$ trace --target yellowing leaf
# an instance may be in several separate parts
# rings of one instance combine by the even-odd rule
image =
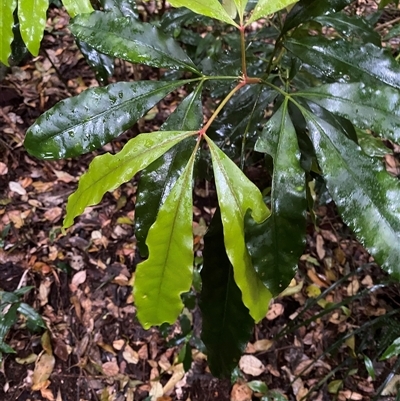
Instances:
[[[12,29],[14,24],[14,20],[13,13],[17,5],[17,0],[4,0],[0,2],[0,62],[8,66],[8,59],[11,54],[11,44],[14,36]]]
[[[174,145],[183,139],[196,133],[192,131],[168,131],[145,134],[141,134],[130,140],[118,154],[112,155],[108,153],[97,157],[92,161],[87,172],[81,177],[77,191],[68,198],[67,209],[67,214],[64,221],[64,228],[71,226],[75,217],[82,213],[86,207],[99,203],[104,195],[107,191],[112,191],[117,188],[123,183],[128,181],[139,171],[146,167],[159,157]]]
[[[223,153],[214,143],[211,139],[205,136],[211,152],[216,186],[224,231],[224,239],[227,255],[233,267],[235,280],[242,293],[243,302],[256,322],[260,321],[265,316],[271,296],[270,292],[264,285],[258,276],[253,266],[245,244],[244,233],[244,217],[248,209],[252,209],[252,217],[257,222],[261,222],[267,218],[270,213],[264,202],[260,191],[243,173],[228,156]]]
[[[159,210],[156,221],[150,228],[146,242],[149,250],[149,258],[137,266],[135,278],[134,295],[137,308],[137,316],[144,328],[148,328],[153,325],[159,325],[165,322],[174,323],[183,307],[181,294],[189,290],[192,280],[193,258],[192,209],[192,177],[195,153],[194,151],[185,169],[168,196],[165,202]]]
[[[63,4],[70,16],[73,17],[78,14],[90,13],[94,11],[93,7],[92,6],[90,0],[63,0]]]
[[[246,25],[263,17],[265,17],[280,10],[281,10],[289,5],[297,2],[297,0],[259,0],[249,20],[247,21]]]
[[[46,353],[42,353],[39,357],[36,363],[34,371],[33,376],[32,390],[37,391],[47,387],[47,381],[51,374],[53,370],[55,364],[55,360],[54,356]]]

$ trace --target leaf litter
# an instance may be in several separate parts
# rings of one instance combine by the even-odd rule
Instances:
[[[44,111],[60,100],[97,84],[93,74],[77,52],[69,35],[57,37],[47,33],[43,43],[46,53],[13,70],[2,83],[4,99],[0,99],[0,129],[4,134],[1,139],[0,186],[0,286],[4,291],[15,291],[24,276],[34,288],[23,300],[36,309],[46,321],[48,340],[28,331],[21,317],[6,338],[17,354],[6,356],[0,370],[0,398],[6,400],[32,398],[46,400],[143,400],[150,396],[152,400],[225,400],[242,401],[261,398],[269,394],[249,389],[255,379],[286,400],[323,400],[335,397],[339,400],[371,400],[380,385],[384,385],[382,395],[393,396],[400,376],[395,375],[385,384],[387,375],[396,363],[396,357],[380,362],[375,350],[385,350],[384,340],[368,339],[372,334],[389,335],[388,323],[371,325],[373,331],[361,330],[366,323],[392,312],[400,328],[399,306],[399,284],[379,285],[388,279],[360,245],[356,242],[338,217],[331,204],[317,209],[318,232],[312,225],[308,226],[307,248],[299,263],[300,270],[288,288],[273,303],[265,319],[258,325],[239,363],[236,384],[213,378],[209,372],[203,350],[193,341],[191,369],[186,373],[179,358],[182,346],[173,342],[182,331],[179,324],[173,325],[166,335],[155,329],[143,330],[136,320],[131,288],[135,278],[133,266],[140,260],[135,243],[133,228],[136,182],[128,183],[105,197],[101,205],[88,209],[64,237],[61,232],[61,219],[65,212],[66,199],[75,187],[77,178],[86,168],[92,156],[88,155],[73,161],[42,162],[30,158],[21,147],[26,128]],[[196,190],[194,213],[195,251],[200,254],[206,225],[215,210],[207,197],[216,191],[207,185]],[[139,123],[143,130],[154,129],[177,104],[172,94],[154,110],[155,115]],[[394,146],[393,153],[385,158],[388,171],[398,176],[400,148]],[[119,149],[127,138],[139,132],[137,126],[104,149],[108,151]],[[66,15],[55,9],[50,13],[58,29],[66,29]],[[376,379],[372,379],[366,370],[362,355],[371,355]],[[200,312],[195,308],[187,312],[191,317],[195,334]],[[352,368],[337,369],[324,383],[324,378],[341,364]],[[155,74],[150,70],[133,71],[143,76]],[[348,335],[346,339],[336,345],[337,337]],[[55,66],[62,74],[62,80],[55,70]]]

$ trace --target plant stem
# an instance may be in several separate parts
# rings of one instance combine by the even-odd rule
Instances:
[[[223,99],[206,124],[199,132],[199,136],[203,136],[206,132],[212,123],[226,104],[236,92],[246,85],[246,81],[242,81],[234,87],[224,99]]]
[[[239,28],[240,32],[241,53],[242,69],[242,73],[245,79],[246,77],[247,79],[247,71],[246,58],[245,39],[245,26],[244,26],[241,24]]]

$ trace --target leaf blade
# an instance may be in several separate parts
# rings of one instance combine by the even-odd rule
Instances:
[[[314,113],[317,112],[319,116],[303,110],[306,118],[319,163],[323,171],[326,184],[344,220],[351,228],[358,238],[374,257],[379,264],[396,278],[400,279],[400,249],[398,245],[400,240],[400,206],[398,202],[400,198],[400,185],[398,181],[387,173],[382,163],[366,156],[356,144],[345,136],[330,123],[329,113],[318,107],[311,106]]]
[[[234,26],[239,27],[235,22],[229,15],[218,0],[173,0],[169,2],[173,7],[185,7],[191,10],[196,13],[222,21]]]
[[[363,82],[346,84],[340,83],[328,84],[298,92],[293,94],[293,96],[299,96],[310,100],[332,112],[346,118],[358,127],[366,129],[371,129],[378,134],[383,136],[398,143],[400,142],[400,96],[399,91],[389,86],[374,84],[365,85]]]
[[[89,167],[88,171],[80,178],[78,188],[68,199],[66,211],[66,216],[63,223],[64,228],[71,226],[75,217],[79,215],[84,211],[85,207],[99,203],[106,192],[114,190],[123,183],[129,181],[137,172],[146,167],[174,145],[185,138],[194,134],[194,131],[169,131],[161,132],[146,134],[141,134],[129,141],[120,152],[115,155],[108,153],[94,158]]]
[[[170,92],[189,81],[164,82],[158,81],[143,81],[141,82],[121,82],[102,87],[88,89],[79,95],[62,101],[40,116],[32,126],[28,129],[24,144],[29,153],[39,158],[50,159],[58,159],[77,156],[98,148],[109,142],[131,126],[150,109]]]
[[[269,211],[262,198],[260,191],[222,151],[205,135],[211,153],[216,186],[224,230],[224,238],[226,251],[230,261],[233,265],[235,280],[242,293],[243,303],[249,310],[252,317],[256,322],[262,319],[265,315],[271,295],[258,276],[252,265],[250,257],[246,248],[244,234],[244,215],[248,209],[252,209],[252,216],[258,223],[264,220],[269,216]]]
[[[94,11],[94,10],[90,2],[90,0],[63,0],[63,4],[66,9],[68,13],[71,17],[75,17],[76,15],[81,14],[90,13]]]
[[[40,44],[44,33],[44,29],[46,25],[46,21],[47,9],[49,4],[47,0],[18,0],[18,17],[20,24],[20,28],[21,36],[26,46],[33,56],[37,56],[39,52]]]
[[[284,42],[284,46],[297,57],[317,70],[326,76],[338,80],[346,80],[366,82],[370,83],[375,81],[389,85],[400,90],[400,67],[398,64],[388,52],[370,43],[363,45],[342,40],[333,41],[320,37],[306,37],[299,40],[291,38]]]
[[[204,261],[201,272],[202,282],[202,288],[200,302],[200,307],[202,314],[202,333],[201,337],[207,349],[208,362],[213,375],[220,377],[229,377],[232,371],[238,363],[239,359],[247,344],[254,326],[254,322],[250,315],[248,310],[243,304],[241,291],[234,281],[233,274],[233,268],[225,251],[224,238],[220,211],[218,208],[214,215],[209,229],[204,238],[204,249],[203,253]]]
[[[259,0],[250,18],[246,23],[247,25],[261,18],[274,13],[281,10],[291,4],[295,3],[299,0],[277,0],[273,1],[269,0]]]
[[[197,68],[175,40],[167,36],[160,30],[151,24],[134,20],[130,17],[117,17],[112,13],[96,11],[91,14],[84,14],[76,16],[69,28],[73,34],[81,40],[86,42],[98,51],[102,53],[121,58],[130,62],[144,64],[159,68],[182,69],[186,69],[195,73],[200,74]]]
[[[17,0],[1,1],[0,4],[0,30],[1,34],[0,43],[0,61],[7,66],[9,66],[8,59],[11,54],[11,44],[13,40],[14,36],[12,29],[14,24],[14,20],[13,13],[17,5]]]
[[[192,198],[192,178],[195,155],[194,151],[184,171],[177,181],[163,204],[160,208],[155,222],[149,231],[146,243],[149,249],[149,258],[137,266],[135,275],[134,296],[137,309],[137,316],[143,327],[147,329],[154,325],[160,325],[165,322],[173,324],[184,306],[180,294],[189,291],[192,282],[193,266]]]
[[[283,289],[287,287],[296,273],[298,260],[304,250],[305,244],[306,222],[306,211],[307,203],[306,198],[305,173],[300,164],[300,152],[295,129],[288,113],[288,98],[284,102],[275,114],[271,117],[256,144],[255,149],[260,152],[270,153],[274,161],[271,197],[271,216],[259,225],[250,219],[247,220],[246,233],[247,248],[252,258],[254,266],[262,281],[274,296],[278,295]]]
[[[193,149],[192,138],[187,138],[169,150],[161,157],[146,168],[141,173],[137,191],[135,209],[135,234],[140,252],[142,256],[146,256],[148,252],[145,242],[149,229],[155,220],[159,209],[165,200],[179,176],[181,175]],[[161,127],[162,130],[195,130],[200,129],[203,117],[203,113],[201,99],[201,90],[202,85],[199,85],[196,90],[187,96]]]

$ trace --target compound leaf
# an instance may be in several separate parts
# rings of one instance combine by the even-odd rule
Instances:
[[[260,224],[256,224],[252,219],[247,219],[246,232],[246,238],[247,248],[252,258],[254,266],[262,281],[275,297],[288,286],[296,271],[298,260],[304,250],[305,244],[306,218],[306,184],[305,173],[300,164],[300,152],[295,129],[288,113],[288,98],[267,123],[256,144],[255,150],[270,154],[273,159],[273,176],[271,198],[271,216]]]
[[[247,25],[261,18],[269,15],[283,9],[289,5],[294,3],[299,0],[259,0],[250,18],[245,25]]]
[[[222,21],[235,26],[239,26],[235,22],[229,15],[222,5],[218,0],[172,0],[168,2],[174,7],[185,7],[191,10],[196,13]]]
[[[174,39],[166,35],[152,24],[142,22],[138,20],[134,20],[130,17],[117,17],[112,13],[96,11],[90,15],[86,14],[75,17],[72,23],[69,27],[73,34],[81,40],[86,42],[100,52],[135,63],[145,64],[151,66],[160,68],[181,69],[185,69],[198,74],[199,73],[196,67],[190,59]]]
[[[48,0],[18,0],[18,18],[20,25],[21,36],[26,46],[33,56],[37,56],[39,52],[40,44],[43,36],[47,18],[46,15],[49,4]]]
[[[29,153],[39,158],[48,159],[58,159],[77,156],[96,149],[109,142],[131,126],[150,109],[174,89],[189,81],[162,82],[158,81],[142,81],[140,82],[121,82],[102,87],[88,89],[79,95],[62,101],[40,116],[28,130],[25,140],[25,146]]]
[[[355,81],[359,81],[372,86],[377,84],[377,81],[394,87],[400,90],[400,67],[389,52],[370,43],[363,45],[359,43],[342,40],[335,41],[320,37],[306,37],[299,39],[292,38],[285,41],[284,46],[297,57],[317,70],[326,76],[338,80]]]
[[[370,129],[382,136],[395,142],[400,143],[400,94],[398,90],[391,87],[374,82],[367,84],[362,82],[345,84],[341,83],[327,84],[294,93],[292,95],[302,97],[310,100],[318,104],[333,113],[338,114],[348,119],[355,125],[361,128]]]
[[[127,142],[123,149],[118,153],[114,155],[107,153],[103,155],[95,157],[90,164],[87,172],[80,177],[78,188],[68,199],[66,211],[66,215],[63,226],[66,228],[72,225],[74,218],[82,213],[87,206],[98,204],[101,200],[104,194],[117,188],[123,183],[128,181],[139,171],[146,167],[173,146],[185,138],[194,134],[193,131],[162,131],[154,133],[141,134]]]
[[[78,14],[92,13],[94,10],[91,4],[90,0],[63,0],[63,4],[67,11],[70,16],[73,17],[77,15]]]
[[[243,304],[248,308],[253,319],[258,322],[265,316],[271,296],[270,292],[264,285],[254,269],[250,256],[246,248],[244,234],[244,218],[247,210],[251,209],[254,220],[259,223],[265,220],[269,216],[269,211],[263,200],[261,192],[243,173],[230,158],[219,149],[210,138],[204,135],[211,152],[215,182],[224,230],[224,239],[227,255],[233,267],[235,280],[242,293]]]
[[[180,294],[189,291],[192,282],[193,268],[193,242],[192,219],[192,179],[195,154],[194,151],[184,171],[177,181],[163,204],[160,208],[155,222],[150,229],[146,241],[149,251],[149,258],[138,265],[135,273],[134,296],[137,309],[137,316],[143,327],[147,329],[154,325],[160,325],[165,322],[173,324],[184,306]]]
[[[14,24],[14,20],[13,13],[17,5],[17,1],[15,0],[0,1],[0,58],[0,62],[8,66],[8,59],[11,54],[11,44],[13,40],[14,36],[12,28]]]
[[[229,377],[233,369],[237,366],[239,359],[247,344],[254,326],[254,322],[250,315],[248,310],[243,304],[241,291],[235,282],[233,275],[233,269],[225,250],[224,239],[220,210],[218,208],[214,215],[209,229],[204,238],[203,265],[201,272],[202,284],[200,307],[202,314],[202,339],[207,349],[208,362],[213,375],[220,377]]]
[[[381,266],[396,278],[400,280],[400,207],[399,203],[400,195],[400,184],[398,180],[388,174],[380,160],[372,159],[363,153],[359,146],[345,136],[335,125],[330,113],[316,105],[310,104],[313,113],[303,110],[309,129],[316,153],[327,187],[343,218],[363,244],[370,252]]]
[[[135,211],[135,234],[140,252],[142,256],[147,256],[148,252],[145,242],[149,229],[155,220],[160,207],[164,202],[174,184],[182,173],[192,152],[194,146],[193,142],[195,138],[187,138],[169,150],[141,172],[136,198]],[[202,85],[199,85],[196,90],[187,96],[161,127],[162,130],[195,130],[200,129],[203,118],[203,113],[201,99],[201,89]]]

